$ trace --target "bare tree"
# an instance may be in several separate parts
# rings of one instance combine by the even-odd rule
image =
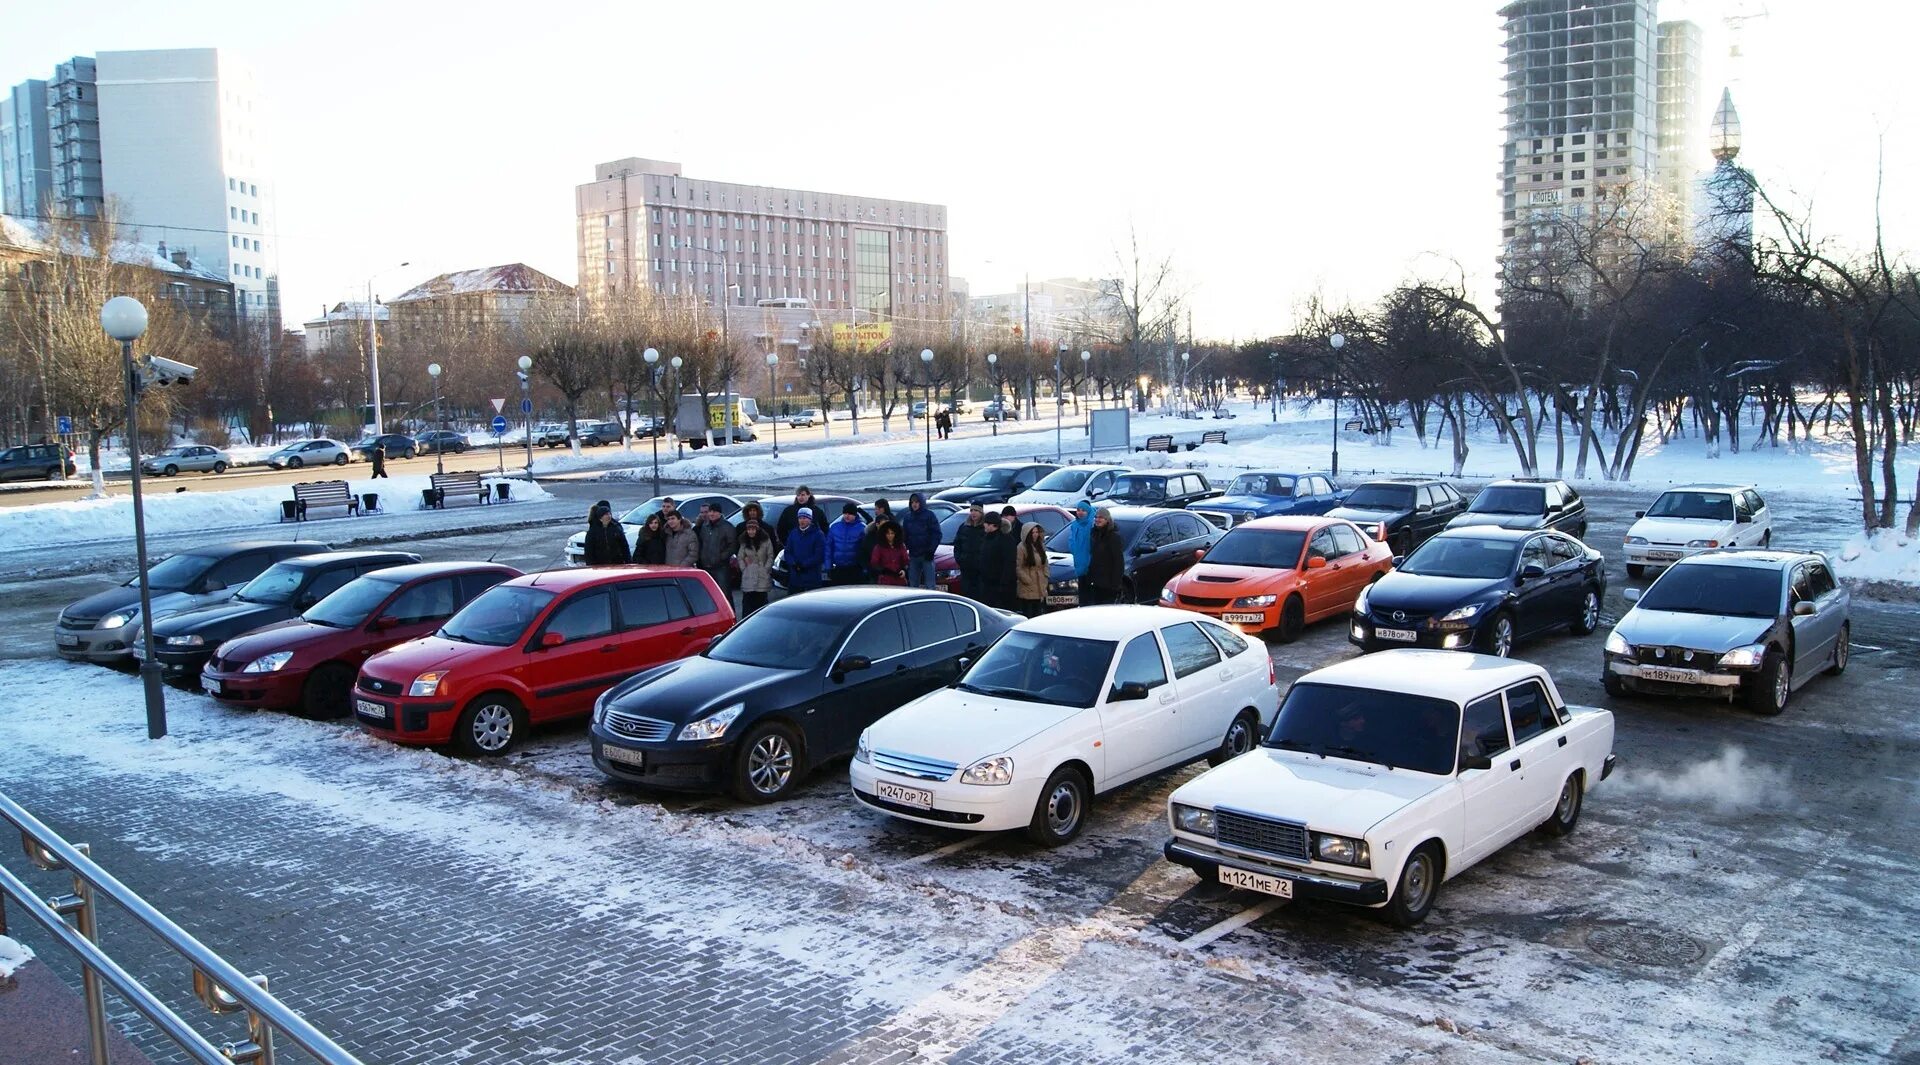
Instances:
[[[1125,246],[1115,251],[1117,277],[1099,280],[1093,315],[1081,327],[1091,338],[1110,342],[1124,358],[1124,378],[1133,379],[1146,372],[1154,355],[1154,342],[1174,333],[1183,309],[1185,292],[1180,288],[1172,256],[1156,255],[1143,248],[1137,230],[1130,225]]]

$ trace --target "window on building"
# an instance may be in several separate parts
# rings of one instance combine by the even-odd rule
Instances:
[[[236,236],[231,237],[231,245],[236,248],[239,247],[240,238],[236,234]]]
[[[657,248],[661,246],[661,235],[657,232],[651,233],[651,242],[652,246]]]
[[[238,220],[239,216],[238,208],[231,205],[229,209],[230,213],[230,220]]]
[[[251,212],[251,224],[258,225],[260,220],[257,212]]]
[[[259,195],[257,185],[249,185],[248,190],[248,195],[256,197]]]
[[[651,213],[651,221],[658,225],[662,220],[662,211],[658,208],[654,208]],[[658,192],[656,187],[655,193],[657,196]]]
[[[229,187],[230,191],[236,190],[237,186],[236,179],[229,177]]]

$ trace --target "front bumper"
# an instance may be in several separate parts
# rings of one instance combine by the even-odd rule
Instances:
[[[1668,544],[1649,544],[1647,545],[1623,545],[1623,555],[1625,563],[1653,568],[1662,568],[1707,549],[1693,548]]]
[[[116,664],[128,661],[132,654],[132,641],[142,632],[138,624],[131,624],[115,629],[98,629],[72,630],[57,626],[54,635],[55,651],[61,658],[73,661],[87,661],[106,664]]]
[[[1201,614],[1215,619],[1249,634],[1255,634],[1278,626],[1280,606],[1276,605],[1262,608],[1237,608],[1230,605],[1221,607],[1193,605],[1177,597],[1170,603],[1162,601],[1161,605]]]
[[[1045,780],[1017,778],[1008,785],[976,785],[945,781],[936,781],[877,771],[868,763],[852,761],[849,772],[854,797],[865,807],[893,816],[931,826],[986,832],[1007,831],[1026,827],[1030,823]],[[925,810],[877,797],[876,783],[881,782],[931,793],[931,807]]]
[[[1650,694],[1705,692],[1730,695],[1745,683],[1747,677],[1754,675],[1753,670],[1695,669],[1652,666],[1630,661],[1619,656],[1609,654],[1606,658],[1606,673],[1619,678],[1630,690]]]
[[[272,673],[256,673],[203,669],[200,676],[200,686],[205,693],[223,703],[235,706],[276,710],[297,710],[304,703],[304,686],[310,671],[305,669],[284,668]]]
[[[1287,880],[1292,883],[1295,898],[1311,898],[1369,907],[1383,906],[1390,897],[1390,886],[1386,881],[1372,878],[1345,878],[1291,866],[1261,861],[1175,837],[1164,845],[1163,854],[1168,861],[1188,867],[1207,882],[1218,883],[1218,870],[1223,866]]]
[[[1438,629],[1429,621],[1410,623],[1404,627],[1416,633],[1414,640],[1382,639],[1377,634],[1377,629],[1398,627],[1388,623],[1379,623],[1367,616],[1349,615],[1348,641],[1367,652],[1395,648],[1411,648],[1471,650],[1478,640],[1479,630],[1471,623],[1449,623],[1466,626],[1461,628]]]
[[[378,737],[403,745],[432,746],[450,743],[456,720],[455,702],[386,695],[370,692],[357,685],[352,692],[354,721],[364,730]]]
[[[610,743],[598,730],[590,732],[592,759],[596,768],[609,778],[620,782],[671,790],[708,792],[724,789],[733,761],[733,745],[725,739],[708,743]],[[629,759],[637,755],[639,764],[617,757],[607,757],[608,749]]]
[[[204,646],[196,648],[169,648],[156,641],[154,660],[161,668],[166,679],[181,679],[197,677],[212,653],[213,646]],[[131,649],[132,658],[145,662],[145,640],[135,641]]]

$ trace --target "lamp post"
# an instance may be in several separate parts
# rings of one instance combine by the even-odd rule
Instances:
[[[1091,352],[1083,349],[1080,353],[1083,380],[1089,387],[1090,394],[1090,368]],[[1092,454],[1092,440],[1090,419],[1091,415],[1090,408],[1083,409],[1083,416],[1086,420],[1089,449],[1088,453],[1091,460]],[[1092,397],[1089,393],[1089,403]]]
[[[1339,472],[1338,459],[1338,445],[1340,429],[1339,397],[1339,354],[1345,343],[1344,335],[1335,332],[1328,338],[1333,355],[1333,372],[1332,376],[1333,406],[1332,447],[1330,470],[1330,476],[1337,478]]]
[[[676,409],[678,406],[678,397],[680,393],[680,371],[684,363],[683,357],[675,355],[668,361],[673,371],[673,385],[672,390],[676,396]],[[677,410],[674,419],[674,425],[676,436],[676,457],[684,458],[681,438],[678,431]]]
[[[652,471],[653,497],[657,499],[660,495],[660,484],[658,446],[660,436],[664,431],[664,422],[660,411],[659,374],[658,363],[660,356],[656,348],[648,347],[642,352],[642,357],[650,372],[650,387],[654,398],[653,423],[650,427],[650,437],[652,452]]]
[[[1055,366],[1056,446],[1056,463],[1062,461],[1062,420],[1064,399],[1062,394],[1063,362],[1069,347],[1065,339],[1058,341]]]
[[[1272,389],[1270,393],[1270,409],[1271,421],[1277,424],[1277,397],[1280,386],[1280,380],[1279,365],[1277,361],[1278,353],[1269,353],[1270,366],[1272,370]]]
[[[929,483],[933,481],[931,456],[932,426],[933,422],[931,404],[932,363],[934,359],[934,352],[929,348],[923,348],[919,355],[924,367],[924,390],[926,409],[922,419],[925,424],[926,442],[925,479]]]
[[[434,391],[434,406],[436,429],[441,430],[446,429],[441,409],[440,378],[443,371],[441,365],[436,362],[428,364],[427,371],[432,380]],[[444,445],[435,448],[436,454],[436,472],[444,475]]]
[[[1176,411],[1176,416],[1184,416],[1191,407],[1190,382],[1188,375],[1191,357],[1191,352],[1182,352],[1180,356],[1181,362],[1181,378],[1179,407]]]
[[[777,412],[778,396],[777,369],[779,358],[778,353],[770,352],[764,357],[769,371],[769,408],[773,429],[773,438],[772,457],[777,460],[779,456],[778,437],[778,427],[781,420]]]
[[[994,396],[991,402],[998,404],[996,418],[990,423],[991,435],[997,437],[998,424],[1005,416],[1005,406],[1002,395],[997,367],[997,353],[987,353],[986,360],[989,366],[990,376],[994,383]]]
[[[142,381],[133,359],[133,343],[147,330],[148,314],[141,302],[129,296],[119,296],[106,301],[100,313],[100,321],[105,332],[121,344],[126,395],[126,433],[129,456],[143,650],[139,670],[142,681],[149,739],[161,739],[167,734],[165,701],[161,681],[162,670],[155,654],[153,631],[154,622],[148,573],[138,436],[137,406],[142,387]]]
[[[367,283],[367,302],[366,306],[369,361],[369,391],[373,414],[374,436],[384,435],[384,419],[379,381],[378,338],[373,291],[373,284],[376,279],[395,270],[409,266],[410,262],[404,261],[396,266],[370,276]]]
[[[517,375],[523,394],[522,410],[525,433],[526,461],[526,472],[529,482],[533,480],[532,406],[530,396],[530,372],[533,362],[531,356],[521,355],[517,362],[518,368]]]

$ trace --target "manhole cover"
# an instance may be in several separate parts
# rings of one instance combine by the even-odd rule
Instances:
[[[1655,927],[1630,925],[1600,927],[1589,933],[1586,939],[1587,945],[1596,952],[1613,959],[1638,964],[1662,967],[1683,967],[1699,961],[1704,955],[1704,948],[1692,938],[1679,932]]]

